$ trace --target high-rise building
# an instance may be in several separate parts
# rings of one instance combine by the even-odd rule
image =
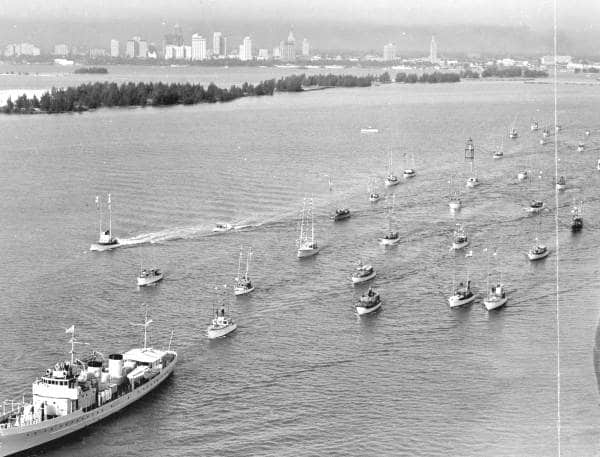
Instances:
[[[137,57],[145,59],[146,57],[147,59],[148,51],[148,44],[146,40],[138,40],[138,50]]]
[[[247,61],[252,60],[252,42],[250,37],[246,36],[243,40],[243,42],[240,46],[239,51],[239,59],[243,61]]]
[[[273,58],[277,60],[281,58],[281,50],[282,46],[280,43],[280,46],[274,47],[272,52]]]
[[[102,48],[92,48],[89,50],[89,54],[90,58],[94,59],[95,58],[105,57],[106,55],[106,49]]]
[[[226,50],[225,43],[226,38],[222,36],[222,32],[214,32],[213,35],[213,55],[214,57],[227,55],[226,54]]]
[[[310,46],[309,42],[307,38],[304,38],[302,42],[302,56],[307,57],[310,55]]]
[[[166,60],[169,57],[166,57],[167,52],[166,49],[167,46],[184,46],[184,40],[181,27],[176,23],[173,30],[173,33],[165,34],[163,41],[163,48]]]
[[[58,56],[67,56],[69,53],[69,46],[65,44],[56,44],[54,47],[53,55]]]
[[[281,52],[281,60],[289,62],[295,62],[296,58],[295,39],[292,30],[290,30],[287,40],[283,44]]]
[[[393,43],[389,43],[383,46],[383,60],[387,62],[388,61],[392,61],[396,60],[396,47]]]
[[[192,45],[191,47],[192,51],[191,60],[198,61],[206,60],[207,56],[207,46],[206,39],[202,36],[198,34],[192,34]]]
[[[430,44],[430,50],[429,61],[434,64],[438,62],[437,51],[437,44],[434,36],[432,36]]]
[[[269,58],[269,53],[268,49],[266,49],[262,48],[258,50],[258,53],[257,60],[268,60]]]
[[[127,41],[126,46],[126,50],[125,54],[126,58],[130,58],[131,59],[135,58],[138,53],[138,49],[139,45],[137,40],[133,39]]]
[[[116,58],[118,58],[120,54],[119,49],[119,41],[115,39],[111,39],[110,46],[110,53],[111,57]]]

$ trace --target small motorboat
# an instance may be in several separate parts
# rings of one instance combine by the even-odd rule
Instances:
[[[369,264],[364,265],[361,262],[352,275],[352,280],[353,284],[361,283],[373,279],[376,275],[374,268]]]
[[[140,273],[137,278],[137,286],[145,286],[153,284],[158,282],[163,279],[163,274],[161,270],[157,268],[152,268],[148,269],[141,269]]]
[[[585,144],[583,142],[579,142],[577,149],[578,152],[583,152],[585,148]]]
[[[508,299],[504,290],[504,286],[499,283],[496,285],[491,287],[488,294],[484,300],[484,304],[487,310],[492,310],[500,307],[506,304]]]
[[[561,175],[557,181],[556,185],[556,189],[560,191],[565,190],[566,188],[566,179],[565,177]]]
[[[472,188],[477,186],[481,183],[480,182],[477,176],[472,176],[468,178],[466,184],[467,187]]]
[[[372,134],[377,133],[380,131],[376,128],[372,128],[370,125],[368,128],[361,128],[360,132],[362,133],[360,134]]]
[[[212,321],[211,325],[207,329],[207,335],[209,339],[215,339],[221,337],[223,337],[237,329],[237,325],[232,318],[225,315],[225,310],[223,307],[220,312],[217,309],[215,317]]]
[[[538,121],[532,121],[530,125],[530,129],[531,131],[535,131],[539,130],[539,125]]]
[[[385,245],[393,245],[397,244],[400,240],[400,236],[398,231],[389,231],[385,236],[379,239],[380,244]]]
[[[398,177],[393,174],[390,174],[385,178],[384,183],[386,187],[389,187],[397,185],[400,183]]]
[[[572,211],[572,214],[571,229],[573,232],[577,232],[583,229],[583,219],[582,210],[583,202],[581,201],[578,206],[575,206]]]
[[[469,280],[465,286],[461,281],[454,291],[453,295],[448,298],[448,300],[450,307],[456,307],[468,304],[474,301],[476,297],[470,289],[470,285],[471,281]]]
[[[536,237],[536,242],[534,246],[528,251],[527,255],[529,259],[533,261],[542,259],[548,256],[550,252],[547,246],[540,244]]]
[[[522,181],[528,178],[529,174],[527,170],[522,170],[518,172],[517,177],[518,180]]]
[[[302,243],[299,247],[297,251],[297,257],[300,258],[309,257],[318,254],[320,249],[318,246],[316,241],[307,240]]]
[[[403,170],[403,174],[404,178],[411,178],[416,176],[416,171],[413,169],[411,168]]]
[[[451,197],[448,204],[449,204],[449,208],[452,210],[457,210],[461,208],[462,204],[461,199],[455,196],[453,197]]]
[[[350,218],[351,216],[350,210],[347,208],[338,208],[340,209],[336,209],[334,215],[330,217],[333,219],[334,223],[335,222]]]
[[[499,159],[503,158],[503,151],[501,150],[496,150],[498,151],[494,151],[493,155],[493,159]]]
[[[97,243],[92,243],[90,247],[90,251],[104,251],[112,249],[118,247],[119,243],[118,239],[112,236],[110,230],[107,230],[100,233],[99,240]]]
[[[516,128],[511,128],[509,132],[509,137],[510,139],[514,139],[518,138],[518,133]]]
[[[249,277],[249,268],[250,262],[252,255],[252,249],[250,248],[247,255],[246,262],[246,268],[245,273],[241,276],[241,268],[243,253],[243,248],[241,248],[240,253],[238,265],[238,273],[236,279],[235,277],[236,282],[234,286],[234,295],[242,295],[247,294],[253,291],[254,287]]]
[[[542,211],[545,206],[543,201],[539,200],[532,200],[529,207],[527,209],[528,212],[533,213],[537,213],[541,211]]]
[[[372,203],[379,201],[381,199],[381,195],[380,194],[375,192],[371,192],[369,196],[369,201]]]
[[[466,232],[461,224],[456,224],[456,228],[453,233],[452,248],[454,250],[461,249],[469,245],[469,240]]]
[[[362,295],[359,303],[355,307],[356,311],[358,315],[363,315],[371,313],[377,310],[381,307],[382,303],[379,293],[375,292],[372,288],[369,288],[368,292]]]
[[[227,232],[233,230],[234,228],[231,224],[225,223],[217,223],[213,229],[212,231],[215,232]]]

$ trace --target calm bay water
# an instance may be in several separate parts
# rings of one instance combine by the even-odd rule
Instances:
[[[548,456],[556,453],[556,361],[555,254],[533,265],[524,256],[533,241],[537,219],[524,212],[530,197],[543,196],[550,208],[542,217],[540,239],[554,247],[554,143],[542,147],[529,128],[530,117],[552,124],[552,85],[486,81],[444,85],[393,85],[244,99],[222,105],[143,109],[104,110],[78,115],[2,117],[0,141],[2,209],[3,294],[0,300],[1,397],[14,398],[29,390],[31,381],[69,349],[64,329],[74,324],[81,339],[106,354],[141,343],[141,334],[128,323],[142,321],[145,302],[153,318],[152,345],[166,347],[172,329],[181,360],[172,379],[147,398],[121,414],[38,453],[45,455],[80,455],[91,448],[105,456],[288,455],[449,455]],[[598,455],[600,418],[594,354],[598,314],[599,183],[600,131],[600,86],[561,85],[559,89],[560,173],[567,176],[568,188],[559,197],[562,452],[570,456]],[[254,247],[251,275],[258,289],[250,296],[233,300],[231,308],[240,328],[227,339],[209,342],[205,336],[218,284],[233,283],[240,244]],[[489,314],[480,302],[457,311],[447,308],[455,261],[460,275],[468,268],[476,290],[485,292],[486,247],[499,250],[492,266],[509,288],[509,306]],[[389,148],[393,148],[396,171],[408,165],[413,151],[418,176],[396,187],[395,222],[404,238],[398,247],[384,250],[376,241],[386,228],[385,203],[368,204],[367,183],[371,177],[384,178]],[[385,299],[382,312],[358,319],[352,307],[365,288],[351,286],[349,276],[360,258],[373,264],[379,274],[373,283]],[[316,235],[323,248],[317,257],[300,262],[294,257],[299,213],[304,195],[315,195]],[[126,245],[111,252],[88,252],[98,233],[93,196],[112,192],[114,232]],[[463,190],[463,210],[450,214],[445,198],[451,174],[463,185],[469,169],[463,159],[464,139],[473,136],[481,187]],[[277,69],[211,69],[215,77],[182,68],[178,78],[227,84],[271,78]],[[141,260],[147,263],[154,258],[167,274],[159,286],[137,291],[134,280]],[[456,222],[464,223],[472,238],[473,258],[449,253],[450,235]],[[575,237],[569,229],[571,203],[584,199],[585,230]],[[493,161],[491,153],[514,121],[522,137],[504,141],[505,158]],[[9,82],[0,78],[0,89],[45,87],[32,75]],[[327,218],[336,205],[349,205],[354,217],[336,225]],[[516,172],[526,166],[545,177],[530,184],[517,182]],[[244,228],[215,236],[210,228],[221,220]],[[166,79],[162,69],[144,68],[142,80]],[[587,127],[593,129],[585,153],[575,150]],[[380,129],[378,135],[360,135],[360,128],[371,125]],[[329,192],[327,176],[333,176],[333,190]],[[64,76],[67,85],[78,77]]]

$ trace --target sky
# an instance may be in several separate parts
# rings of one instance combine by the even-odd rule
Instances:
[[[298,1],[276,0],[56,0],[0,0],[0,18],[31,19],[82,19],[93,20],[116,19],[151,19],[163,17],[171,22],[179,17],[188,19],[196,15],[204,20],[218,21],[248,19],[253,21],[261,18],[304,21],[311,20],[356,23],[366,22],[374,24],[443,24],[480,23],[486,25],[525,25],[535,28],[548,28],[552,26],[553,0],[306,0]],[[559,17],[565,27],[576,27],[583,23],[590,25],[600,22],[600,0],[557,0]]]

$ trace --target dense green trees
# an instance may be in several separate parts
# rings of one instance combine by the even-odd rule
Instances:
[[[144,106],[148,105],[161,106],[180,104],[212,103],[230,101],[240,97],[253,96],[272,95],[275,89],[275,80],[267,80],[255,85],[244,83],[243,87],[232,86],[228,89],[219,88],[214,83],[210,83],[206,89],[202,85],[187,83],[136,83],[130,82],[119,85],[114,82],[99,82],[83,84],[79,86],[62,89],[52,88],[51,92],[45,92],[39,99],[35,96],[30,99],[24,94],[18,98],[14,103],[10,98],[3,109],[4,113],[21,113],[26,114],[35,112],[58,113],[62,112],[81,111],[103,107],[128,106]]]
[[[76,74],[107,74],[108,72],[107,68],[101,67],[83,67],[74,70],[75,75]]]
[[[303,86],[339,87],[369,87],[376,78],[370,75],[364,76],[341,75],[330,74],[307,75],[303,74],[297,75],[292,75],[280,78],[277,82],[275,87],[278,91],[287,92],[299,92],[303,90]]]
[[[460,82],[460,75],[456,73],[443,73],[438,71],[431,73],[424,73],[419,76],[413,73],[409,74],[401,72],[396,74],[395,81],[399,83],[415,83],[419,82],[424,83],[435,83]]]
[[[532,70],[525,67],[520,67],[516,66],[506,67],[494,65],[493,66],[489,66],[482,72],[481,76],[485,78],[486,77],[498,77],[502,78],[511,77],[526,77],[530,78],[547,77],[548,75],[547,71],[537,70]]]

